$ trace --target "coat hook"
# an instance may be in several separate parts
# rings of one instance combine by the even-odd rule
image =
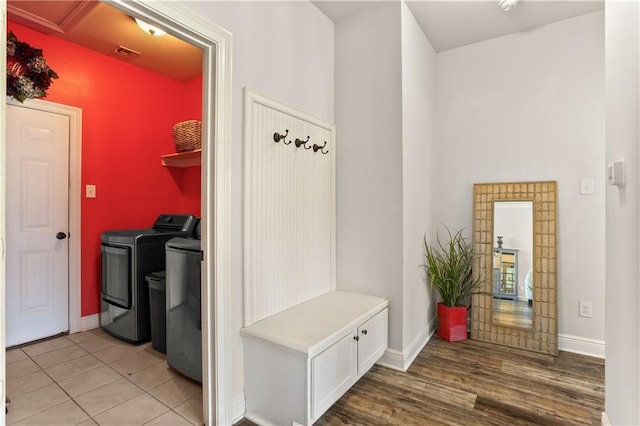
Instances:
[[[288,134],[289,130],[287,129],[286,128],[286,133],[283,135],[282,135],[278,133],[277,132],[273,134],[273,138],[276,143],[280,142],[280,140],[285,139]],[[286,145],[286,140],[284,142]]]
[[[326,146],[327,142],[325,140],[324,143],[322,146],[315,144],[313,144],[313,148],[314,152],[316,152],[320,150],[322,154],[326,154],[325,155],[329,153],[329,151],[326,151],[325,153],[324,149]]]
[[[307,136],[307,139],[303,141],[298,138],[295,139],[295,146],[298,148],[303,145],[304,145],[309,141],[310,137],[311,136]]]

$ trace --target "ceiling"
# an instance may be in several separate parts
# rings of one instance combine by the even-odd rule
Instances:
[[[35,29],[113,57],[181,81],[200,76],[202,72],[202,50],[170,35],[154,37],[142,31],[131,17],[112,7],[98,1],[76,0],[7,0],[7,10],[9,19]],[[504,12],[500,7],[497,0],[405,0],[408,6],[424,33],[438,52],[521,31],[598,10],[604,7],[604,0],[570,0],[566,1],[544,0],[522,0],[515,10]],[[383,1],[398,1],[394,0],[313,0],[314,4],[335,23]],[[120,46],[139,52],[139,56],[132,58],[116,54],[116,49]]]
[[[505,13],[499,5],[498,0],[473,0],[469,1],[447,0],[406,0],[407,5],[421,28],[435,49],[439,52],[505,35],[530,29],[543,25],[602,9],[604,5],[604,0],[588,0],[584,1],[574,0],[565,1],[545,0],[522,0],[515,9]],[[314,0],[313,3],[335,23],[353,14],[358,13],[381,1],[325,0]]]
[[[166,35],[154,37],[140,29],[132,18],[119,10],[98,1],[58,0],[54,1],[8,0],[7,5],[8,18],[26,26],[104,54],[181,81],[189,80],[202,74],[202,50],[170,35]],[[115,50],[121,46],[141,54],[135,57],[130,57],[117,54]]]

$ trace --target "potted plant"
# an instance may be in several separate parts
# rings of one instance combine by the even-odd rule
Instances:
[[[463,304],[469,301],[471,294],[481,285],[481,280],[473,277],[472,269],[473,265],[473,247],[462,235],[462,229],[453,234],[447,227],[448,239],[442,240],[438,234],[435,243],[430,246],[424,236],[424,252],[425,262],[422,266],[425,270],[432,287],[438,292],[440,299],[437,307],[438,323],[437,334],[445,340],[450,342],[454,341],[467,340],[467,307]]]

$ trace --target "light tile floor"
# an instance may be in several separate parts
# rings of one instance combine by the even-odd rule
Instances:
[[[202,425],[202,392],[201,385],[182,376],[167,365],[165,355],[154,350],[150,343],[136,346],[118,340],[99,329],[59,337],[10,350],[6,352],[7,394],[11,400],[7,417],[7,425],[110,425],[127,426],[150,425]]]

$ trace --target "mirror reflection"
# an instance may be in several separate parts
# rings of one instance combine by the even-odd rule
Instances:
[[[525,328],[533,328],[533,239],[533,201],[494,201],[493,247],[492,320],[494,324],[505,326]]]

